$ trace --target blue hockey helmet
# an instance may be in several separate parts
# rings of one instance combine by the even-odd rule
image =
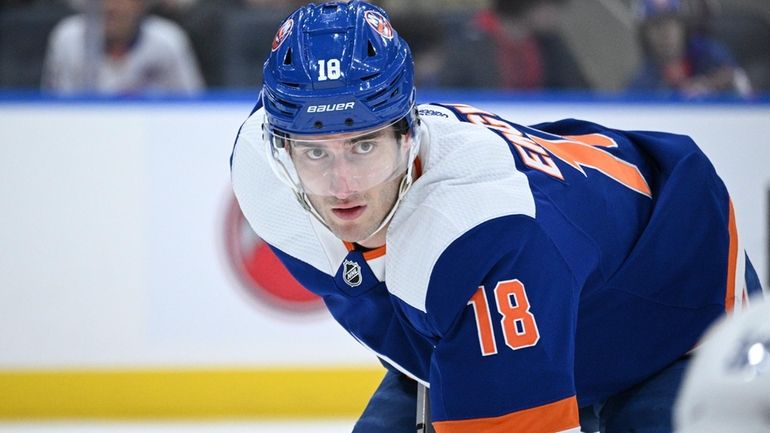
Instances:
[[[348,2],[331,2],[318,5],[310,4],[297,10],[284,20],[275,37],[270,55],[264,65],[264,77],[262,97],[269,127],[275,131],[294,134],[329,134],[365,130],[406,118],[410,127],[414,117],[410,115],[415,103],[415,90],[413,82],[413,59],[408,45],[391,26],[387,13],[378,7],[358,0]]]

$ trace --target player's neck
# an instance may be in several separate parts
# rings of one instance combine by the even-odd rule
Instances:
[[[368,249],[373,249],[378,248],[385,245],[386,241],[387,225],[386,225],[373,235],[366,239],[355,243],[361,246]]]

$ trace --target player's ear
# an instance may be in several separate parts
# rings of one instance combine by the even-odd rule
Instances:
[[[397,134],[400,151],[406,155],[409,151],[410,147],[411,147],[413,138],[411,134],[408,133],[404,134]]]

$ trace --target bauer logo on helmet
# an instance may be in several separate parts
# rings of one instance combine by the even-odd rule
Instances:
[[[347,102],[345,103],[330,104],[314,105],[308,106],[307,111],[309,113],[315,113],[328,112],[349,110],[354,108],[356,102]]]

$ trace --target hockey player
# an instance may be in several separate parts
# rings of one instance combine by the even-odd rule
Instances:
[[[770,301],[755,303],[743,313],[722,318],[709,329],[704,343],[696,352],[691,366],[685,376],[675,409],[676,433],[718,433],[729,432],[752,433],[766,433],[770,431],[770,346]]]
[[[259,102],[239,132],[231,160],[233,188],[248,222],[303,285],[322,297],[332,315],[359,342],[376,353],[389,370],[354,431],[359,432],[414,432],[416,382],[428,387],[433,426],[438,433],[577,432],[582,427],[610,432],[631,431],[666,432],[671,430],[671,409],[689,353],[707,326],[726,311],[742,307],[760,289],[757,277],[739,244],[730,197],[707,158],[688,137],[664,133],[621,131],[575,119],[524,127],[471,105],[415,105],[411,53],[380,8],[360,1],[305,6],[294,12],[280,25],[264,68],[264,83]]]

